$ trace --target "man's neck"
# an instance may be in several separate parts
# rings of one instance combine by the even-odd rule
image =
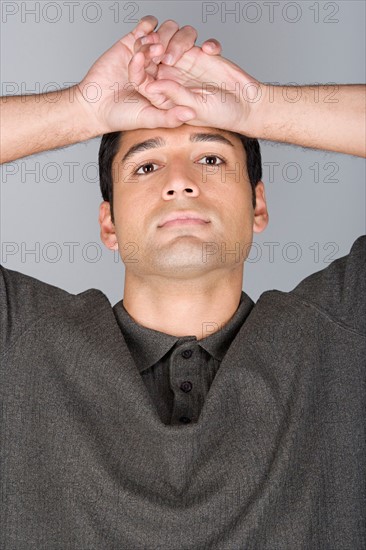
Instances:
[[[142,279],[126,272],[123,305],[131,317],[139,324],[145,327],[176,336],[196,336],[198,340],[206,337],[222,328],[234,315],[239,305],[241,296],[243,279],[243,272],[237,270],[215,276],[190,279],[170,279],[159,277],[151,277]]]

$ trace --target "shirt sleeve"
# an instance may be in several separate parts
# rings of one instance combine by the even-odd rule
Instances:
[[[1,324],[0,329],[0,353],[3,357],[10,345],[20,337],[24,331],[42,317],[50,313],[53,309],[58,307],[69,295],[66,291],[19,272],[8,269],[0,264],[0,320]]]
[[[366,236],[360,236],[354,242],[348,255],[335,260],[326,268],[307,277],[292,291],[292,295],[312,305],[330,317],[336,322],[366,336]]]

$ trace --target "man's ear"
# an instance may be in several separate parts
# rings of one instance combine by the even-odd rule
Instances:
[[[256,200],[256,206],[254,210],[253,232],[258,233],[262,232],[266,228],[268,224],[269,218],[266,201],[264,185],[262,181],[259,181],[256,186],[255,190]]]
[[[118,250],[118,244],[117,237],[115,231],[115,227],[111,219],[110,203],[106,201],[103,201],[100,206],[99,211],[99,222],[101,230],[100,235],[101,235],[101,239],[105,246],[111,250]]]

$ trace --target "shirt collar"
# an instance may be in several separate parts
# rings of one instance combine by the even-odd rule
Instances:
[[[229,347],[254,306],[254,303],[248,295],[242,291],[238,308],[229,321],[217,331],[210,335],[209,332],[212,328],[208,322],[206,329],[207,336],[199,341],[199,345],[204,349],[212,356],[221,361],[224,357]]]
[[[214,358],[221,362],[231,343],[249,314],[255,304],[248,295],[242,291],[239,305],[236,311],[229,321],[217,331],[212,333],[215,328],[213,324],[208,322],[204,327],[205,332],[207,336],[199,340],[194,335],[190,336],[178,337],[145,327],[137,323],[130,315],[125,308],[122,300],[115,304],[113,311],[128,347],[140,373],[153,365],[163,358],[171,349],[175,344],[179,345],[189,341],[196,342]]]

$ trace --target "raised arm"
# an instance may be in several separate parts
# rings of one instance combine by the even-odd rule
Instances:
[[[349,84],[351,85],[333,85],[292,87],[282,86],[267,86],[263,87],[264,92],[258,124],[258,137],[264,139],[290,143],[303,146],[360,156],[366,156],[366,85]]]
[[[95,137],[102,134],[120,130],[130,130],[143,127],[149,128],[160,127],[178,127],[192,113],[190,109],[174,106],[169,110],[162,110],[155,107],[141,94],[145,86],[157,76],[158,68],[153,59],[158,62],[165,54],[172,53],[175,60],[194,45],[197,35],[195,29],[189,26],[179,28],[178,24],[171,20],[165,21],[160,27],[157,32],[153,32],[158,22],[154,16],[145,16],[139,23],[134,30],[117,42],[96,61],[81,82],[76,86],[48,94],[3,97],[0,101],[0,164],[39,152],[69,145]],[[219,53],[220,49],[219,45],[214,48],[213,55]],[[139,86],[134,82],[137,75],[139,79]],[[201,48],[207,48],[205,42]]]
[[[75,86],[61,91],[38,95],[10,96],[2,97],[0,101],[0,163],[8,162],[49,149],[53,149],[89,139],[96,136],[95,129],[95,124],[87,114],[82,105],[79,89]]]
[[[220,56],[211,57],[198,48],[194,47],[182,56],[174,66],[163,65],[159,71],[158,80],[146,86],[146,93],[151,102],[161,108],[170,108],[174,105],[184,105],[193,109],[197,115],[187,123],[191,125],[216,127],[233,131],[252,137],[361,156],[365,156],[366,148],[366,86],[356,84],[348,85],[300,86],[296,87],[265,85],[243,71],[240,67]]]

